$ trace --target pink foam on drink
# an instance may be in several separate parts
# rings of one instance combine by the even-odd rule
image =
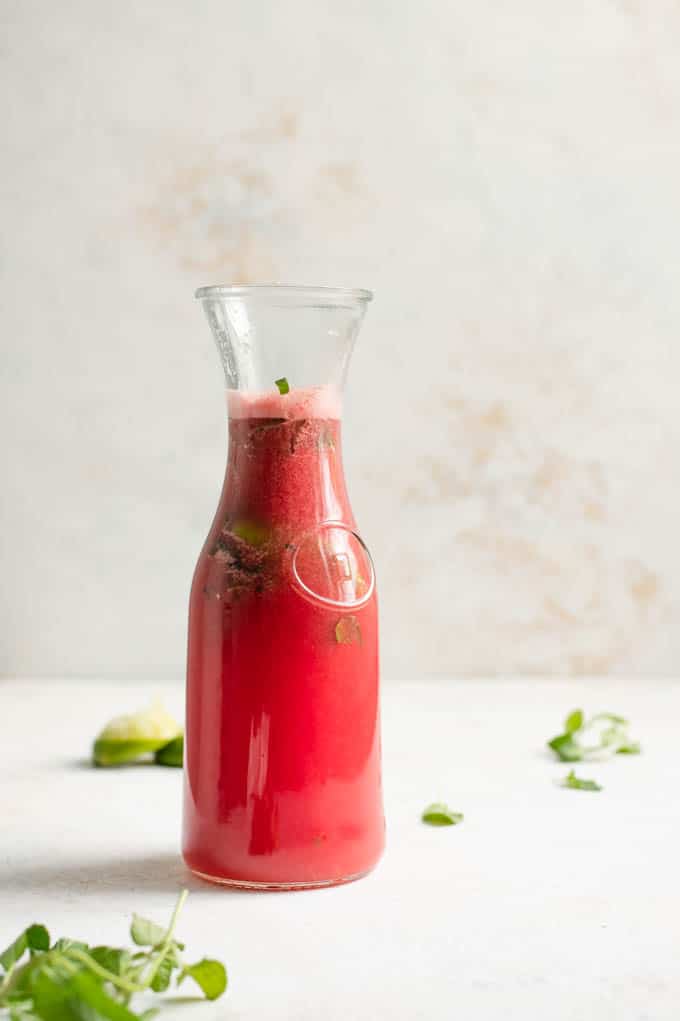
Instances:
[[[231,419],[265,418],[302,419],[318,418],[327,419],[339,419],[341,414],[341,397],[337,389],[331,385],[291,389],[289,393],[228,390],[227,395],[228,412]]]

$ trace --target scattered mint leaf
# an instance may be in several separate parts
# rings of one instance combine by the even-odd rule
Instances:
[[[590,722],[594,723],[594,722],[602,720],[607,721],[615,725],[624,726],[628,726],[629,721],[625,718],[619,715],[610,713],[602,712],[604,713],[599,713],[592,717]]]
[[[88,944],[79,941],[75,941],[67,938],[61,938],[54,943],[51,949],[62,952],[75,948],[84,951],[88,951]]]
[[[129,950],[104,946],[96,946],[89,951],[91,958],[98,964],[115,975],[123,975],[130,965],[131,957]]]
[[[571,789],[590,791],[601,791],[603,788],[595,780],[580,778],[576,776],[574,770],[571,770],[561,783],[561,786]]]
[[[151,982],[151,989],[155,992],[164,992],[169,986],[173,969],[175,965],[171,958],[167,955],[161,962]]]
[[[433,826],[443,826],[456,825],[463,821],[464,817],[462,813],[451,811],[449,807],[444,803],[432,803],[422,813],[422,821]]]
[[[73,1012],[72,1016],[80,1021],[90,1021],[90,1018],[103,1019],[107,1021],[139,1021],[140,1015],[129,1009],[126,1005],[111,997],[105,990],[102,984],[92,975],[86,972],[79,972],[72,978],[73,992],[73,998],[67,1001]],[[82,1006],[86,1006],[90,1010],[84,1010]]]
[[[155,752],[154,760],[157,764],[165,766],[181,768],[183,766],[184,750],[184,737],[181,735],[166,745]]]
[[[573,738],[571,733],[568,732],[554,738],[548,742],[548,746],[553,750],[561,761],[569,762],[576,761],[581,761],[583,757],[583,751]]]
[[[582,727],[584,720],[584,716],[583,711],[579,709],[570,713],[565,722],[565,731],[567,734],[571,734],[578,730]]]
[[[603,759],[619,754],[637,754],[641,751],[639,743],[630,739],[628,732],[628,721],[622,716],[610,713],[600,713],[586,720],[581,710],[574,710],[566,719],[564,732],[547,743],[561,761],[568,762]]]
[[[289,393],[290,387],[288,381],[286,377],[283,377],[274,381],[279,391],[280,395],[284,395]]]
[[[133,918],[130,929],[130,934],[134,943],[140,946],[156,946],[162,943],[167,932],[161,927],[147,919],[133,913]]]
[[[5,972],[9,971],[23,955],[27,950],[34,951],[46,951],[51,943],[48,932],[44,925],[33,924],[23,931],[0,955],[0,964]]]
[[[178,986],[188,976],[196,982],[208,1000],[218,999],[226,990],[228,981],[226,969],[221,962],[210,959],[203,959],[194,965],[186,966],[183,970],[178,980]]]

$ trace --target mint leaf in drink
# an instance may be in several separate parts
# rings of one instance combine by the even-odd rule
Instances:
[[[169,989],[175,976],[176,986],[187,977],[191,977],[209,1000],[218,998],[227,988],[226,970],[220,962],[207,959],[188,966],[181,957],[184,946],[174,935],[179,913],[188,893],[182,891],[166,929],[138,915],[133,916],[131,931],[134,942],[144,948],[133,953],[129,949],[100,945],[90,949],[87,943],[66,938],[58,939],[51,947],[45,926],[33,925],[20,934],[0,956],[0,1014],[7,1010],[12,1021],[146,1021],[156,1012],[152,1007],[136,1014],[129,1002],[139,993],[161,993]]]
[[[284,395],[289,393],[290,387],[288,381],[286,377],[283,377],[274,381],[279,391],[280,395]]]
[[[354,644],[362,645],[362,637],[360,624],[356,617],[352,615],[348,615],[341,618],[334,627],[335,640],[339,644],[347,645]]]
[[[605,759],[617,754],[638,754],[640,750],[639,742],[631,740],[628,730],[628,721],[622,716],[611,713],[599,713],[586,720],[581,710],[575,710],[566,719],[564,732],[549,741],[548,745],[562,762],[572,762]]]
[[[437,802],[429,805],[422,813],[422,821],[432,826],[445,826],[456,825],[463,821],[464,817],[463,813],[454,812],[444,803]]]
[[[154,756],[154,760],[157,764],[165,766],[181,768],[183,766],[184,750],[184,737],[181,735],[162,748],[156,751]]]
[[[203,959],[193,965],[185,966],[178,980],[178,986],[188,976],[196,982],[208,1000],[213,1000],[219,998],[227,988],[227,973],[223,964],[219,961],[208,959]]]
[[[589,791],[601,791],[603,788],[596,781],[577,777],[574,770],[571,770],[561,783],[561,786],[571,789]]]

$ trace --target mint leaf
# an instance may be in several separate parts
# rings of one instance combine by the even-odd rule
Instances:
[[[619,715],[605,712],[599,713],[592,717],[590,721],[592,723],[601,720],[609,721],[613,724],[620,726],[628,726],[629,722],[627,719]]]
[[[49,949],[50,941],[47,929],[43,925],[33,924],[23,931],[0,955],[0,965],[5,971],[9,971],[23,955],[27,950],[34,951],[44,951]]]
[[[156,946],[160,944],[164,941],[166,934],[166,930],[151,921],[133,913],[133,918],[130,929],[130,934],[134,943],[140,946]]]
[[[622,716],[611,713],[599,713],[586,720],[581,710],[574,710],[565,720],[565,731],[547,743],[561,761],[568,762],[603,759],[608,758],[616,754],[637,754],[641,751],[639,743],[630,739],[628,732],[628,721]]]
[[[184,750],[184,737],[181,735],[158,750],[157,750],[154,756],[154,761],[159,765],[181,768],[183,766]]]
[[[99,965],[115,975],[121,975],[126,971],[130,964],[131,956],[128,950],[106,946],[96,946],[89,951],[90,957]]]
[[[464,817],[463,813],[454,812],[444,803],[432,803],[422,813],[422,821],[433,826],[443,826],[456,825],[463,821]]]
[[[175,965],[172,959],[167,955],[161,962],[151,983],[151,989],[155,992],[163,992],[168,988],[173,970]]]
[[[279,391],[280,395],[284,395],[289,393],[290,387],[288,381],[285,376],[281,378],[274,381]]]
[[[228,981],[226,969],[221,962],[210,959],[203,959],[194,965],[186,966],[177,981],[178,986],[188,976],[194,980],[201,989],[206,999],[211,1000],[219,998],[226,990]]]
[[[84,942],[76,941],[66,938],[61,938],[54,943],[51,949],[60,952],[67,952],[71,949],[81,950],[87,952],[89,951],[88,945]]]
[[[631,743],[620,745],[617,749],[617,754],[635,755],[641,753],[641,747],[639,742],[629,742]]]
[[[548,746],[553,750],[560,760],[565,762],[580,761],[583,759],[583,750],[573,738],[572,733],[565,733],[554,738],[548,742]]]
[[[584,716],[583,711],[579,709],[579,710],[572,711],[565,721],[565,731],[567,734],[571,734],[578,730],[582,727],[584,720]]]
[[[73,977],[72,982],[75,1002],[73,1004],[75,1011],[73,1016],[81,1021],[89,1021],[94,1018],[109,1021],[139,1021],[140,1015],[131,1011],[128,1007],[108,995],[101,983],[91,975],[85,972],[80,972]],[[86,1005],[90,1010],[83,1009]]]
[[[360,624],[356,617],[352,615],[341,617],[335,626],[334,631],[335,639],[338,644],[348,645],[355,644],[362,645],[362,636]]]
[[[603,788],[595,780],[580,778],[576,776],[574,770],[571,770],[569,774],[562,780],[561,786],[571,789],[590,791],[601,791]]]

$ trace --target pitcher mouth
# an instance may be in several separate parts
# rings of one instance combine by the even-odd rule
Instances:
[[[273,302],[281,301],[285,304],[320,306],[337,306],[349,302],[353,304],[372,301],[373,292],[367,289],[265,284],[248,285],[223,285],[205,286],[196,290],[195,297],[200,300],[233,298],[238,299],[263,300]]]

